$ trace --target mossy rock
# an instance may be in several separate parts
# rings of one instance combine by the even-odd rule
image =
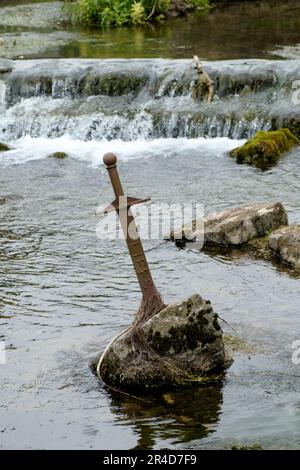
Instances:
[[[288,127],[291,132],[299,139],[300,139],[300,119],[291,119],[289,123],[288,122]]]
[[[68,155],[67,153],[63,152],[56,152],[48,156],[50,157],[58,159],[63,159],[67,157]]]
[[[137,96],[138,94],[146,84],[148,80],[148,75],[144,75],[142,74],[138,76],[127,72],[113,72],[102,74],[100,77],[99,74],[93,71],[80,80],[78,85],[79,93],[89,95],[123,96],[124,95]]]
[[[111,342],[101,357],[97,367],[97,374],[106,384],[114,388],[136,391],[154,390],[172,387],[187,386],[207,380],[204,375],[212,373],[221,373],[230,363],[230,359],[225,353],[223,335],[217,315],[213,310],[210,302],[196,294],[182,302],[168,305],[142,325],[135,329],[134,334],[128,328]]]
[[[6,151],[10,150],[10,147],[4,143],[0,142],[0,152]]]
[[[234,149],[230,152],[230,156],[234,158],[239,163],[246,163],[257,166],[258,168],[265,169],[275,165],[281,156],[300,143],[299,139],[287,128],[283,128],[276,131],[258,131],[253,138],[248,141],[242,146]]]

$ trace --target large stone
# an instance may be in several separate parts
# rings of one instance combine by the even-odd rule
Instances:
[[[226,363],[222,331],[219,324],[217,315],[213,310],[210,303],[196,294],[181,303],[169,305],[145,323],[141,328],[142,339],[146,345],[141,352],[136,350],[133,344],[131,335],[128,330],[113,341],[104,354],[98,366],[98,374],[104,382],[114,387],[126,389],[152,389],[174,385],[178,385],[178,379],[184,380],[189,373],[191,380],[210,371],[215,371],[223,368]],[[151,347],[151,353],[147,353],[147,346]]]
[[[284,227],[272,233],[269,238],[269,246],[278,257],[284,262],[290,265],[298,270],[300,267],[300,225],[292,225],[287,227]]]
[[[283,128],[275,131],[258,131],[253,138],[252,138],[243,145],[230,151],[230,156],[234,158],[239,163],[246,163],[257,166],[262,169],[268,168],[276,163],[283,154],[287,152],[300,143],[298,138],[287,128]]]
[[[204,233],[204,245],[214,245],[237,246],[242,245],[257,237],[263,237],[271,231],[278,229],[280,227],[288,224],[288,219],[286,211],[281,203],[260,203],[231,209],[210,215],[203,219]],[[203,234],[196,231],[196,221],[193,222],[182,227],[181,229],[173,231],[166,238],[176,242],[185,241],[192,241],[203,239]]]

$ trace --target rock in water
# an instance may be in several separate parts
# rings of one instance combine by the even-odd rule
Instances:
[[[242,245],[257,237],[263,237],[269,232],[288,224],[288,219],[287,214],[282,204],[278,203],[260,203],[231,209],[218,213],[210,215],[204,218],[204,245],[212,245],[235,246]],[[203,234],[199,234],[195,231],[196,225],[196,220],[191,223],[184,225],[181,229],[173,231],[166,238],[173,241],[182,240],[187,240],[191,241],[203,238]]]
[[[300,271],[300,225],[292,225],[287,227],[284,227],[272,233],[269,238],[269,246],[278,257],[284,262],[290,265]]]
[[[0,142],[0,152],[2,152],[10,150],[9,146],[4,143]]]
[[[48,156],[50,157],[58,159],[64,159],[68,156],[67,153],[63,152],[56,152]]]
[[[288,117],[286,121],[287,125],[287,126],[292,133],[300,140],[300,118],[296,116],[293,115],[293,116]]]
[[[1,59],[0,57],[0,74],[8,73],[12,71],[13,69],[13,61],[5,59]]]
[[[283,128],[276,131],[258,131],[253,138],[248,141],[242,146],[234,149],[230,152],[230,156],[234,158],[239,163],[246,163],[257,166],[262,169],[266,169],[275,164],[283,154],[287,152],[300,143],[297,137],[287,128]]]
[[[98,375],[107,384],[120,389],[154,389],[182,384],[199,380],[199,376],[210,371],[219,370],[225,367],[226,363],[222,329],[219,324],[217,315],[213,310],[210,303],[196,294],[181,303],[169,305],[140,327],[132,337],[130,328],[115,338],[102,355],[97,368]]]

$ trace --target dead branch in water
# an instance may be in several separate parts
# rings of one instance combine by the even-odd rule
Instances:
[[[213,100],[214,92],[214,81],[210,78],[208,74],[205,70],[197,55],[193,55],[193,67],[197,70],[198,76],[198,78],[193,95],[194,98],[199,98],[197,97],[201,96],[203,91],[207,94],[207,102],[209,103]]]

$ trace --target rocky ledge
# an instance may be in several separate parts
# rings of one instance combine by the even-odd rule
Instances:
[[[281,203],[267,203],[253,204],[228,210],[210,215],[203,219],[203,223],[199,223],[195,220],[179,229],[172,232],[164,238],[174,241],[178,246],[188,241],[193,241],[202,240],[204,245],[212,245],[237,246],[242,245],[257,237],[263,237],[270,232],[288,224],[288,219],[286,211]]]
[[[281,202],[273,203],[252,204],[247,206],[230,209],[204,218],[200,222],[195,220],[168,234],[165,238],[174,242],[178,247],[184,247],[189,242],[194,243],[193,248],[206,249],[208,253],[211,246],[216,253],[216,250],[224,254],[224,247],[242,249],[256,258],[262,258],[268,261],[279,260],[296,270],[300,271],[300,225],[288,225],[288,216]]]
[[[225,355],[223,336],[217,315],[213,310],[210,303],[197,294],[180,303],[169,305],[149,320],[137,330],[134,338],[130,328],[114,339],[103,354],[98,364],[97,371],[98,375],[106,384],[119,389],[154,389],[200,381],[202,375],[208,372],[221,370],[229,363]]]

